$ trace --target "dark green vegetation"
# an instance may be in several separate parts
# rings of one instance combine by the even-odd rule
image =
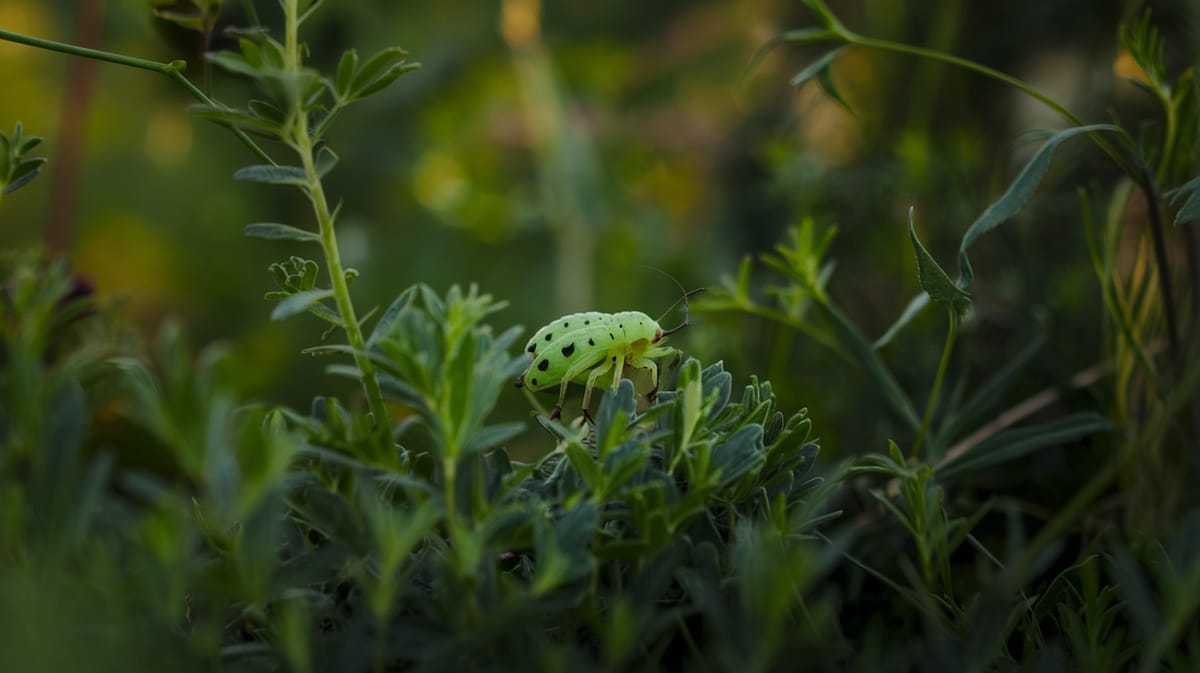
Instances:
[[[796,221],[780,243],[719,281],[709,264],[682,269],[709,289],[692,304],[702,322],[671,338],[682,351],[659,361],[661,390],[648,400],[628,381],[600,396],[590,424],[531,418],[512,381],[529,366],[512,312],[545,322],[588,301],[593,280],[627,309],[649,308],[628,274],[591,276],[636,240],[627,230],[596,228],[597,213],[630,206],[606,195],[589,148],[554,92],[534,2],[505,1],[501,29],[533,106],[539,213],[548,242],[527,245],[497,275],[529,285],[518,309],[463,281],[442,292],[421,281],[398,293],[345,264],[347,218],[373,215],[332,195],[335,178],[368,150],[334,141],[338,125],[422,78],[399,48],[323,55],[301,29],[356,3],[241,2],[241,29],[224,30],[219,0],[157,7],[159,17],[212,47],[203,87],[184,77],[181,63],[142,60],[1,31],[4,41],[158,72],[199,100],[192,113],[229,129],[247,165],[233,173],[284,214],[243,228],[276,254],[270,316],[310,339],[316,398],[300,405],[255,391],[254,358],[212,347],[195,352],[172,320],[143,336],[65,260],[11,252],[0,318],[0,671],[148,670],[418,671],[1062,671],[1187,671],[1200,669],[1200,368],[1195,220],[1200,219],[1200,116],[1190,54],[1159,34],[1160,16],[1132,7],[1115,36],[1119,65],[1145,92],[1137,105],[1101,115],[1066,106],[1025,81],[959,57],[858,32],[855,5],[832,11],[818,0],[753,62],[803,55],[794,78],[818,118],[851,110],[863,119],[851,148],[827,148],[825,164],[777,139],[768,143],[773,189],[742,215]],[[1031,149],[1009,166],[1007,129],[982,106],[955,111],[944,93],[970,91],[983,80],[1051,112]],[[40,145],[19,126],[0,140],[1,218],[42,185]],[[971,24],[955,9],[915,6],[911,17],[945,47]],[[434,209],[469,229],[480,226],[470,196],[440,201],[448,186],[431,177]],[[252,89],[243,105],[219,102],[205,91],[224,78]],[[854,59],[904,59],[884,67],[864,86]],[[455,162],[452,132],[441,156],[421,159],[433,176]],[[281,336],[262,357],[295,359]],[[1175,26],[1197,18],[1169,4],[1162,10]],[[201,214],[230,183],[223,180],[195,205]],[[887,303],[892,320],[871,318],[872,296]],[[440,114],[467,129],[470,116],[450,106]],[[146,256],[127,263],[154,283]],[[903,123],[884,100],[907,104]],[[209,258],[206,280],[225,282]]]

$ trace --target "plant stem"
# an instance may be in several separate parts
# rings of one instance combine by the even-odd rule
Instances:
[[[921,423],[918,433],[911,452],[912,457],[919,458],[919,453],[925,438],[947,369],[956,339],[958,327],[958,318],[951,311],[948,334],[930,395]]]
[[[208,105],[215,105],[214,101],[209,97],[182,74],[187,66],[186,61],[178,59],[167,63],[163,63],[85,47],[29,36],[0,29],[0,39],[29,46],[150,71],[166,75],[190,93],[195,98]],[[264,161],[275,165],[274,160],[246,134],[238,128],[232,128],[233,133],[253,152]]]
[[[1155,259],[1158,270],[1158,284],[1168,331],[1168,340],[1172,357],[1178,360],[1180,352],[1180,337],[1174,297],[1173,284],[1168,263],[1161,211],[1157,194],[1152,177],[1147,172],[1143,172],[1140,183],[1147,200],[1148,216],[1147,223],[1151,233]]]
[[[842,27],[838,24],[834,29],[841,38],[851,45],[926,58],[960,67],[984,75],[1013,87],[1034,98],[1071,123],[1076,126],[1084,126],[1083,120],[1049,96],[1026,82],[1005,73],[967,59],[936,50],[859,35]],[[1120,153],[1097,133],[1088,133],[1089,138],[1129,175],[1136,176],[1138,171]]]
[[[382,434],[390,434],[390,424],[380,385],[371,360],[366,351],[366,344],[353,305],[335,234],[334,222],[314,159],[313,142],[309,134],[308,113],[298,98],[292,102],[294,118],[290,130],[290,143],[297,153],[308,179],[305,187],[317,221],[335,302],[350,346],[354,353],[354,361],[360,372],[370,410],[375,419],[376,429]],[[297,0],[286,0],[284,5],[286,22],[285,67],[294,77],[299,75],[301,64],[299,49]],[[390,462],[394,460],[394,455],[383,457]]]

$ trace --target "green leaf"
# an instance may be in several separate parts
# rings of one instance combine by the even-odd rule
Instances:
[[[17,166],[16,169],[12,171],[11,182],[4,186],[2,194],[6,195],[16,191],[27,184],[40,174],[42,165],[47,161],[43,158],[22,160]]]
[[[1030,199],[1047,172],[1054,152],[1064,142],[1079,135],[1103,132],[1122,132],[1117,126],[1103,124],[1069,128],[1052,136],[1026,165],[1001,197],[989,206],[968,229],[961,242],[959,256],[960,276],[959,285],[963,288],[969,287],[973,279],[973,273],[966,252],[979,237],[1013,217]]]
[[[901,330],[905,327],[929,304],[930,298],[929,294],[922,292],[911,300],[897,320],[888,329],[883,335],[872,344],[873,349],[879,350],[889,344]]]
[[[257,79],[266,74],[263,69],[254,65],[247,61],[245,56],[229,51],[211,52],[205,55],[206,60],[230,72],[243,75]]]
[[[592,456],[582,446],[575,442],[568,442],[566,448],[567,458],[591,491],[597,491],[603,487],[603,474],[599,465]]]
[[[351,82],[358,63],[358,56],[356,50],[349,48],[342,56],[338,64],[335,83],[335,88],[339,98],[344,96],[348,93]]]
[[[312,241],[320,241],[320,236],[313,232],[303,230],[292,226],[279,223],[264,222],[248,224],[244,229],[245,236],[255,238],[283,240]]]
[[[295,293],[280,301],[271,314],[271,319],[277,321],[308,310],[321,301],[333,296],[333,291],[329,289],[319,290],[315,289]]]
[[[326,176],[336,165],[339,159],[338,155],[326,145],[322,145],[317,151],[315,162],[318,175],[322,178]]]
[[[198,32],[203,30],[204,26],[204,18],[202,15],[185,13],[162,9],[153,9],[154,16],[189,30]]]
[[[1089,435],[1113,430],[1114,426],[1108,418],[1093,412],[1083,412],[1043,424],[1007,431],[979,444],[961,455],[938,467],[936,473],[939,479],[949,479],[964,473],[996,465],[1022,457],[1038,449],[1059,445]]]
[[[1044,337],[1037,337],[1009,361],[1002,363],[999,370],[985,383],[978,387],[961,408],[948,415],[947,419],[932,444],[942,448],[949,445],[950,441],[963,435],[970,425],[995,415],[995,407],[1003,398],[1017,377],[1045,344]]]
[[[464,450],[468,453],[473,453],[487,450],[500,445],[521,433],[525,429],[525,424],[521,422],[509,422],[484,427],[478,431],[466,442]]]
[[[916,254],[918,269],[918,277],[921,287],[934,301],[944,305],[956,318],[960,318],[970,309],[971,299],[968,293],[954,283],[919,240],[915,231],[913,214],[915,209],[910,208],[908,222],[909,235]]]
[[[358,71],[352,79],[350,89],[354,97],[361,97],[359,91],[370,84],[378,76],[398,61],[407,56],[407,51],[398,47],[391,47],[380,51],[369,59]]]
[[[253,99],[248,102],[248,107],[254,114],[263,119],[278,125],[282,125],[286,120],[286,114],[279,108],[271,103],[261,100]]]
[[[27,154],[43,141],[43,138],[39,136],[27,136],[19,145],[17,149],[17,154],[22,156]]]
[[[894,411],[915,431],[920,427],[921,421],[911,401],[884,362],[855,324],[832,303],[819,302],[815,305],[824,311],[837,331],[841,343],[847,347],[852,357],[859,362],[875,382],[877,388],[881,390]]]
[[[1200,220],[1200,177],[1196,177],[1173,191],[1170,202],[1173,206],[1181,197],[1187,197],[1183,205],[1177,213],[1173,223],[1177,226],[1182,224]]]
[[[281,125],[274,120],[239,110],[229,109],[211,105],[197,104],[189,107],[189,111],[197,117],[228,127],[257,132],[272,138],[280,138],[283,133]]]
[[[420,65],[416,63],[401,63],[393,66],[378,78],[360,89],[355,91],[355,98],[364,98],[372,95],[382,90],[388,86],[401,76],[407,73],[419,69]]]
[[[845,107],[846,104],[837,93],[836,88],[832,86],[832,81],[827,72],[833,61],[849,47],[843,46],[829,51],[813,62],[792,78],[791,85],[798,88],[815,77],[819,78],[819,82],[824,90]]]
[[[241,168],[232,176],[236,180],[250,181],[268,184],[308,186],[308,176],[302,168],[294,166],[254,165]]]
[[[761,465],[765,458],[763,443],[763,426],[756,424],[751,424],[743,427],[712,450],[712,465],[720,471],[721,487],[727,486]]]

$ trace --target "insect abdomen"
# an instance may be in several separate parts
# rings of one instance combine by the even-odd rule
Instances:
[[[564,316],[540,328],[526,344],[525,352],[532,357],[543,351],[548,344],[567,332],[595,325],[600,320],[611,317],[611,314],[596,312],[582,312]]]

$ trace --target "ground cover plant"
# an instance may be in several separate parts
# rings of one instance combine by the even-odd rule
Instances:
[[[311,341],[278,357],[318,362],[317,395],[300,405],[249,390],[246,359],[220,345],[196,345],[181,322],[167,318],[142,331],[62,255],[8,250],[0,325],[0,670],[544,671],[928,671],[1193,670],[1200,666],[1200,420],[1194,221],[1200,218],[1200,110],[1189,53],[1173,51],[1148,8],[1130,8],[1114,40],[1154,109],[1089,120],[1028,82],[965,57],[859,32],[853,9],[807,0],[797,28],[760,41],[744,78],[789,53],[804,58],[790,84],[850,114],[878,116],[838,64],[865,56],[939,65],[1037,102],[1066,124],[1035,135],[1034,148],[1013,164],[953,230],[919,182],[944,180],[916,148],[937,138],[915,134],[899,145],[905,197],[882,253],[905,267],[834,268],[838,233],[821,204],[794,204],[782,242],[723,277],[706,267],[703,289],[657,323],[691,323],[660,344],[635,341],[608,352],[631,375],[616,382],[604,360],[574,369],[556,361],[550,373],[583,385],[594,370],[592,404],[583,408],[582,385],[552,414],[513,386],[539,367],[538,335],[573,363],[585,345],[551,338],[560,315],[589,310],[566,279],[591,268],[595,250],[622,250],[619,232],[589,230],[590,204],[600,192],[554,94],[541,98],[539,167],[550,252],[523,255],[539,323],[515,326],[515,307],[464,276],[444,287],[421,281],[386,293],[346,262],[353,218],[371,217],[331,185],[362,150],[339,144],[337,129],[424,75],[399,46],[321,54],[306,30],[349,4],[302,0],[242,4],[235,24],[219,0],[154,5],[153,14],[200,46],[204,64],[153,61],[0,29],[4,42],[161,75],[194,98],[192,117],[228,130],[244,163],[231,177],[288,206],[256,215],[241,231],[276,257],[262,277],[270,319]],[[0,219],[45,179],[35,119],[0,135]],[[551,89],[543,48],[530,27],[537,3],[505,2],[501,28],[527,85]],[[916,294],[883,325],[869,321],[845,276],[883,273]],[[1002,243],[1044,217],[1045,202],[1057,226],[1080,232],[1071,255]],[[1016,297],[1055,296],[1075,278],[1090,299],[1049,303],[1066,317],[1038,316],[1031,301],[1003,313],[1003,282],[1017,284]],[[949,238],[959,240],[953,266],[940,251]],[[754,330],[766,330],[766,345],[747,345]],[[621,310],[651,309],[636,295]],[[588,313],[609,331],[615,318]]]

